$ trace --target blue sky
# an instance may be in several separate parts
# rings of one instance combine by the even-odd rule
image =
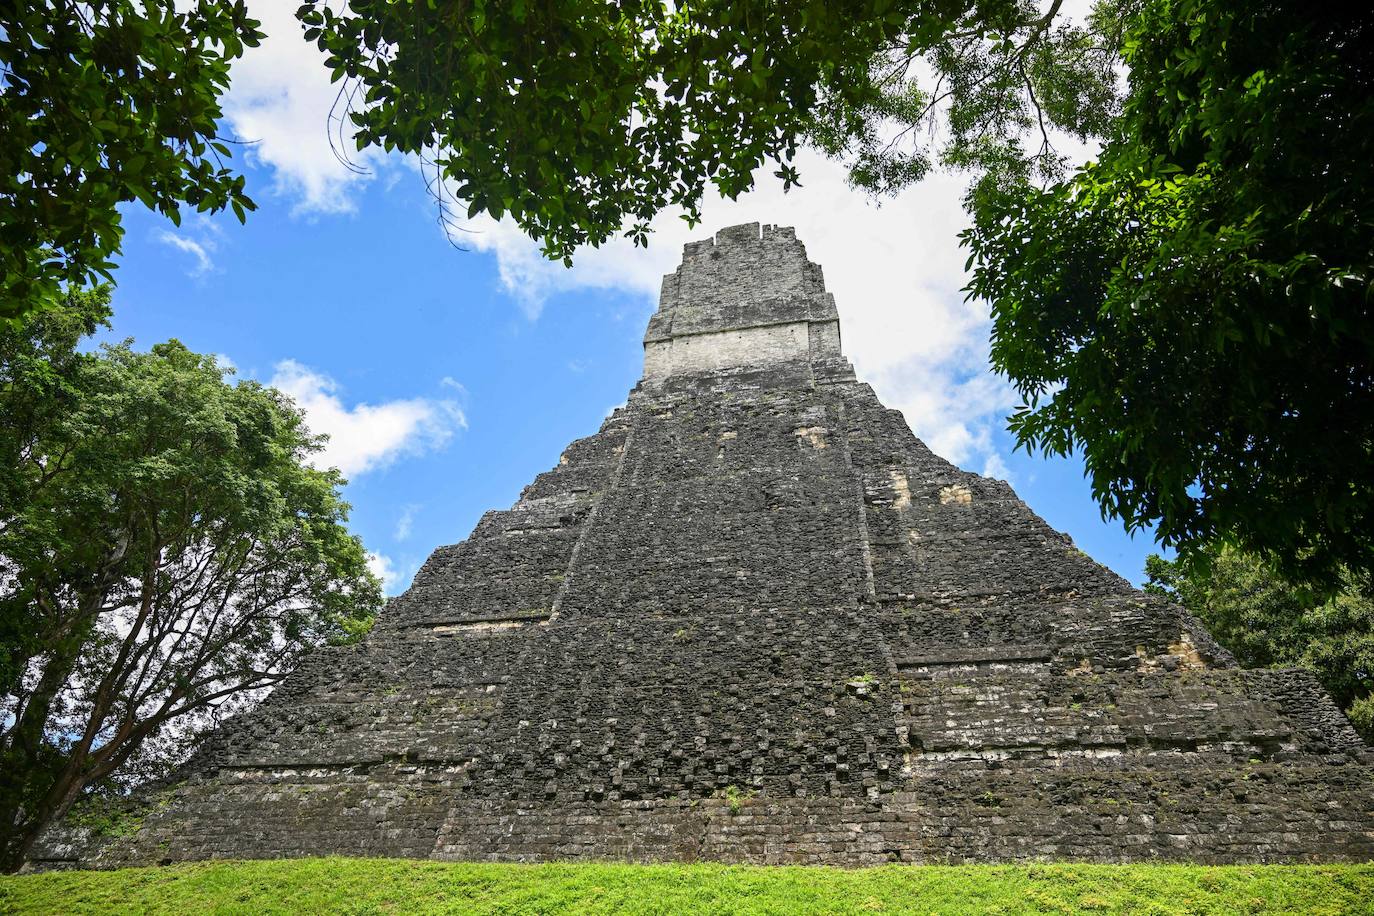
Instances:
[[[619,242],[580,258],[572,271],[540,261],[531,243],[508,225],[474,221],[463,252],[446,241],[417,172],[405,161],[365,157],[363,175],[342,167],[328,148],[325,125],[332,91],[313,51],[300,40],[286,4],[254,3],[270,39],[237,67],[226,109],[228,130],[255,142],[238,162],[260,207],[243,227],[231,218],[190,217],[180,229],[141,209],[128,209],[112,338],[133,337],[141,348],[174,336],[198,351],[223,355],[245,376],[275,382],[298,398],[313,428],[334,437],[326,457],[348,473],[354,525],[397,593],[434,547],[465,538],[484,510],[509,506],[535,474],[552,466],[571,439],[593,433],[640,376],[642,329],[655,304],[658,279],[676,265],[683,242],[745,220],[795,225],[838,300],[846,352],[888,405],[903,410],[914,430],[936,451],[970,469],[1009,480],[1031,507],[1095,558],[1137,583],[1153,540],[1101,520],[1077,461],[1050,461],[1014,453],[1002,419],[1015,403],[1014,393],[987,371],[987,312],[962,300],[960,182],[940,177],[878,206],[847,188],[838,165],[805,155],[802,190],[785,195],[770,182],[736,202],[707,201],[705,224],[691,231],[673,214],[664,214],[648,251]]]

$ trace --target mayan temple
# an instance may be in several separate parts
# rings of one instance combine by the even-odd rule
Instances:
[[[577,441],[506,510],[488,512],[465,542],[438,548],[360,646],[316,650],[263,704],[218,731],[149,803],[141,828],[130,836],[98,838],[58,828],[40,845],[39,859],[99,867],[195,859],[341,854],[516,861],[588,859],[864,864],[1030,860],[1332,861],[1374,859],[1374,759],[1314,679],[1298,670],[1241,671],[1189,614],[1129,586],[1035,516],[1005,483],[965,472],[936,456],[859,380],[842,352],[836,304],[792,229],[749,223],[687,246],[645,334],[643,379],[595,434]]]

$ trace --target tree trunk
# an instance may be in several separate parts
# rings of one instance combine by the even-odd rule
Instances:
[[[62,638],[54,642],[52,653],[34,690],[28,699],[0,749],[3,773],[0,777],[0,868],[7,872],[19,868],[41,833],[54,819],[58,805],[53,802],[55,790],[62,784],[58,800],[71,796],[62,809],[63,814],[75,799],[69,784],[74,773],[79,773],[83,764],[65,760],[52,785],[45,787],[37,784],[50,778],[54,770],[44,766],[43,743],[52,705],[71,676],[92,626],[98,617],[113,576],[113,570],[128,549],[126,537],[111,552],[108,562],[92,587],[85,591],[69,621]],[[74,792],[79,793],[81,785],[79,780]]]
[[[65,645],[58,646],[8,736],[3,753],[5,775],[0,778],[0,866],[9,872],[20,866],[42,826],[35,826],[37,811],[25,806],[25,800],[42,791],[35,786],[35,781],[46,777],[49,772],[43,765],[42,754],[43,734],[53,701],[66,682],[75,664],[80,642],[70,639]]]

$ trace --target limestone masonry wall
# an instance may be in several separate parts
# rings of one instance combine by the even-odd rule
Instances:
[[[46,838],[39,864],[117,865],[202,858],[354,854],[521,861],[590,858],[834,863],[1183,859],[1208,862],[1363,860],[1374,855],[1370,755],[1318,685],[1300,670],[1242,672],[1185,611],[1139,593],[1037,518],[1006,484],[963,471],[934,455],[859,381],[840,353],[834,302],[791,230],[746,225],[688,247],[646,335],[646,378],[595,435],[571,444],[557,467],[537,477],[512,509],[486,514],[466,542],[438,549],[361,646],[318,650],[262,705],[209,740],[174,782],[146,795],[143,827],[131,837],[101,838],[62,828]],[[785,340],[755,360],[753,346]]]
[[[749,224],[722,230],[717,239],[687,244],[682,267],[664,279],[659,310],[651,319],[645,337],[645,379],[652,384],[669,376],[745,367],[766,367],[790,361],[840,357],[839,323],[833,297],[826,293],[821,268],[807,260],[804,248],[790,228]]]

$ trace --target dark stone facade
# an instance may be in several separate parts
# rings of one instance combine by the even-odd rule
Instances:
[[[149,796],[142,828],[132,836],[105,840],[57,829],[41,847],[40,860],[105,866],[190,859],[348,854],[519,861],[581,858],[843,864],[1061,859],[1232,862],[1365,860],[1374,857],[1371,756],[1319,686],[1300,670],[1241,671],[1185,611],[1137,592],[1035,516],[1006,484],[963,471],[932,454],[841,357],[833,301],[790,230],[750,225],[689,246],[646,336],[656,367],[594,436],[578,441],[507,510],[487,513],[464,543],[438,549],[361,646],[317,651],[261,706],[212,737],[169,786]]]

